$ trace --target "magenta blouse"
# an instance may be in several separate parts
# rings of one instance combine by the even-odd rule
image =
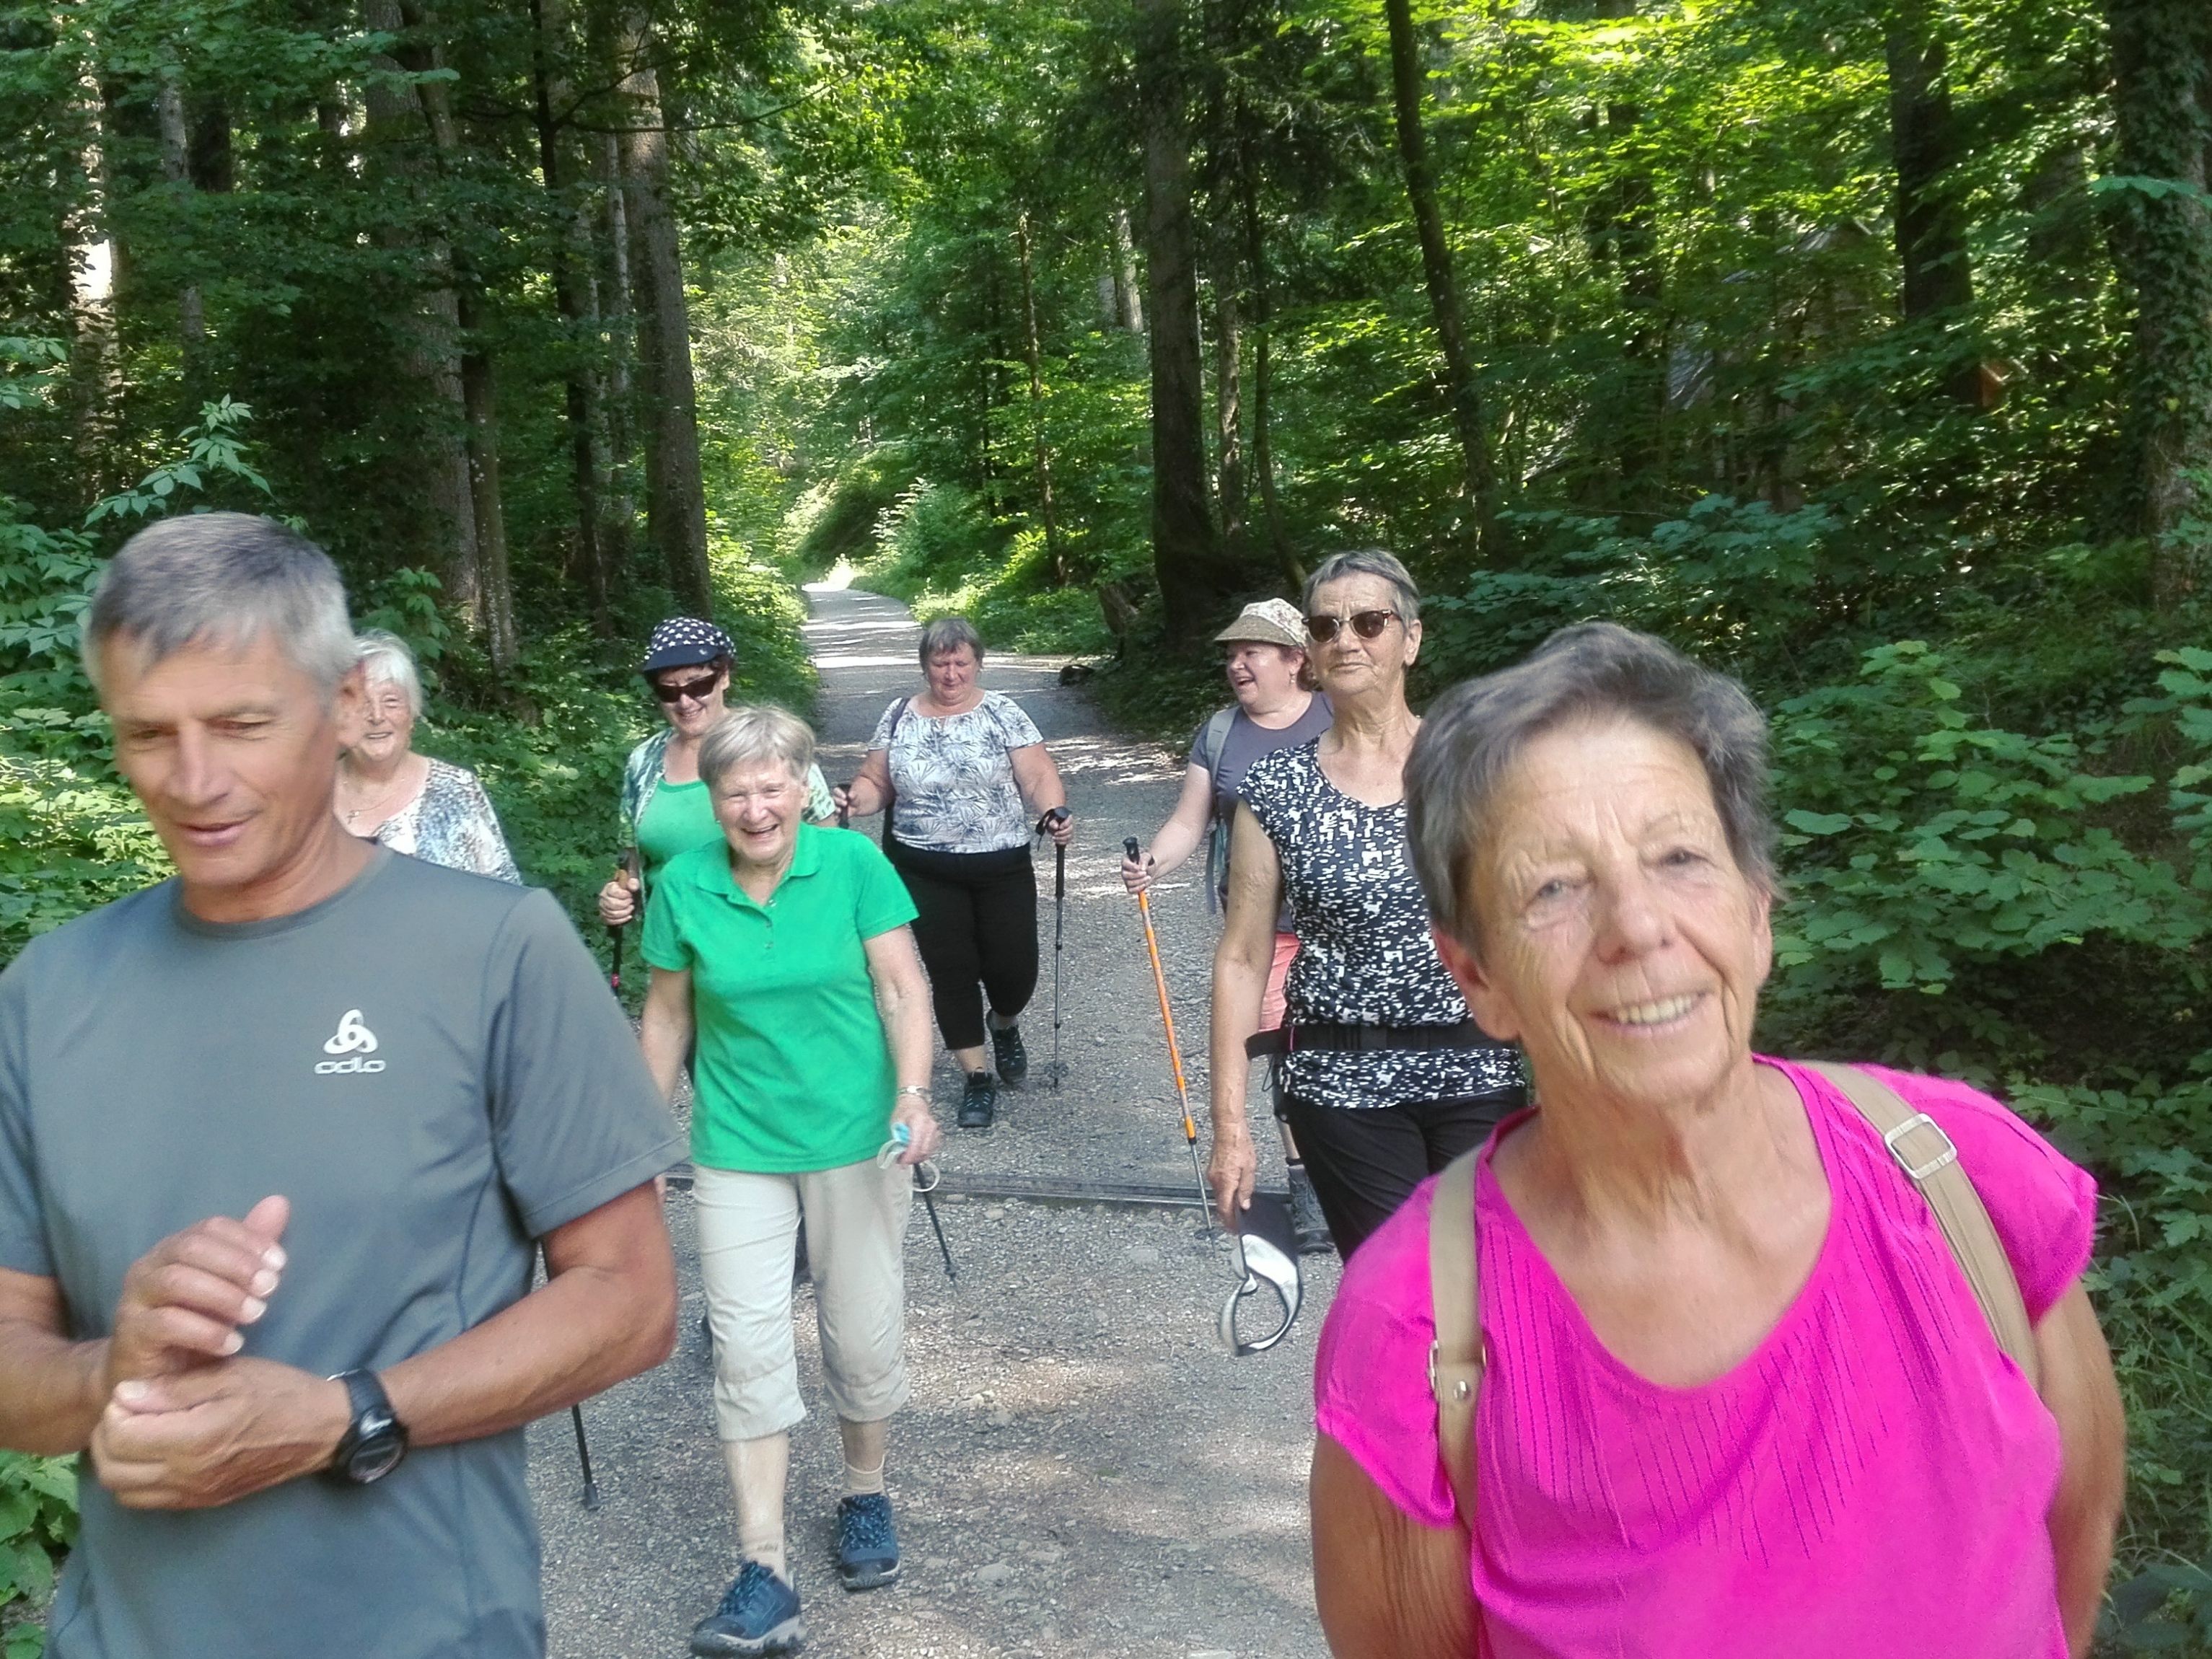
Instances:
[[[2023,1374],[1999,1350],[1933,1218],[1873,1130],[1825,1081],[1784,1061],[1778,1063],[1804,1099],[1832,1194],[1830,1228],[1806,1285],[1751,1356],[1711,1383],[1680,1389],[1645,1381],[1603,1348],[1501,1192],[1483,1152],[1477,1198],[1482,1321],[1490,1351],[1477,1416],[1479,1530],[1470,1566],[1486,1659],[2065,1659],[2046,1517],[2062,1456],[2057,1423]],[[1426,1253],[1431,1182],[1353,1256],[1324,1327],[1316,1362],[1317,1427],[1352,1456],[1395,1506],[1425,1525],[1449,1525],[1455,1505],[1438,1455],[1426,1369],[1433,1334]],[[2003,1106],[1966,1085],[1883,1071],[1882,1078],[1948,1133],[1994,1220],[2033,1319],[2040,1318],[2083,1273],[2093,1242],[2095,1184]]]

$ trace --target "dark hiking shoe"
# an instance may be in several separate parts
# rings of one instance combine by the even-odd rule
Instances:
[[[837,1521],[836,1568],[848,1591],[865,1590],[896,1582],[900,1573],[900,1559],[890,1502],[883,1493],[846,1496],[840,1502]]]
[[[1007,1085],[1018,1086],[1027,1076],[1028,1066],[1025,1047],[1018,1024],[1003,1028],[994,1025],[988,1027],[997,1074]]]
[[[690,1640],[690,1653],[709,1659],[723,1656],[751,1656],[784,1654],[796,1650],[805,1637],[799,1597],[787,1580],[757,1562],[746,1559],[714,1612],[695,1626]]]
[[[995,1116],[996,1087],[992,1074],[986,1070],[969,1073],[957,1118],[957,1126],[963,1128],[988,1128]]]
[[[1289,1207],[1294,1236],[1300,1255],[1325,1253],[1333,1248],[1332,1237],[1310,1178],[1302,1164],[1293,1164],[1288,1167]]]

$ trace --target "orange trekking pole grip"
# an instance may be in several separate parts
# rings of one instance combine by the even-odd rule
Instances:
[[[1161,1010],[1169,1053],[1182,1110],[1182,1123],[1201,1201],[1201,1212],[1209,1238],[1212,1201],[1199,1157],[1194,1121],[1188,1100],[1187,1082],[1175,1030],[1170,999],[1153,925],[1150,915],[1148,894],[1141,890],[1135,896],[1143,927]],[[1140,858],[1139,844],[1134,837],[1125,838],[1125,851],[1133,861]]]

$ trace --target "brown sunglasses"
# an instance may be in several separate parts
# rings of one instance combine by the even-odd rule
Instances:
[[[686,698],[702,702],[710,696],[721,677],[718,672],[672,685],[657,681],[652,683],[653,694],[661,703],[672,705]]]
[[[1326,644],[1334,640],[1344,625],[1348,623],[1356,635],[1361,639],[1372,640],[1379,637],[1391,621],[1397,619],[1399,614],[1393,609],[1377,609],[1360,611],[1344,617],[1328,614],[1309,615],[1304,619],[1305,630],[1316,642]]]

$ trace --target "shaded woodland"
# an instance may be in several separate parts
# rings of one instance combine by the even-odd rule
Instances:
[[[1744,679],[1774,716],[1788,877],[1767,1042],[1949,1071],[2003,1090],[2098,1173],[2108,1197],[2095,1284],[2131,1407],[2133,1496],[2108,1644],[2212,1653],[2212,9],[2198,0],[1534,0],[1462,5],[1377,0],[73,0],[0,7],[0,949],[161,872],[74,660],[74,620],[100,559],[146,516],[219,504],[293,517],[342,561],[362,615],[415,640],[436,683],[422,746],[482,770],[530,874],[580,906],[612,853],[614,773],[653,715],[625,667],[655,617],[713,611],[741,638],[747,688],[805,705],[796,580],[839,564],[927,614],[966,611],[994,644],[1093,656],[1108,705],[1171,737],[1215,696],[1203,640],[1243,598],[1289,591],[1331,550],[1387,545],[1429,591],[1428,689],[1511,659],[1565,621],[1608,616],[1660,632]],[[0,1463],[0,1560],[60,1541],[66,1512]]]

